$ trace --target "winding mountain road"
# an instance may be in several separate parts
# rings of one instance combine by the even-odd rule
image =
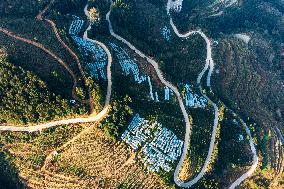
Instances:
[[[137,54],[141,57],[146,59],[154,68],[160,80],[163,84],[167,86],[173,91],[177,98],[183,115],[185,120],[186,125],[186,129],[184,145],[183,152],[178,164],[175,170],[174,176],[174,180],[177,185],[188,188],[197,183],[205,174],[211,159],[213,153],[219,117],[219,113],[217,105],[213,102],[204,94],[202,95],[210,102],[211,102],[214,108],[215,115],[213,128],[211,138],[210,145],[206,159],[204,164],[201,170],[197,176],[191,180],[187,182],[183,182],[178,178],[179,172],[185,159],[189,143],[189,139],[191,131],[191,126],[189,122],[188,115],[186,111],[180,94],[177,88],[168,81],[165,80],[157,62],[152,59],[148,57],[129,42],[125,39],[114,32],[110,19],[111,6],[110,9],[106,16],[109,26],[109,30],[111,35],[125,44]],[[201,92],[201,80],[205,72],[209,69],[207,77],[207,86],[211,87],[210,79],[214,69],[214,63],[212,58],[212,54],[211,43],[208,37],[200,30],[196,31],[190,31],[184,34],[179,33],[178,29],[174,24],[172,18],[170,18],[170,24],[174,31],[177,36],[182,38],[186,38],[194,34],[199,34],[205,41],[207,45],[207,54],[206,63],[203,70],[199,75],[197,79]],[[254,161],[253,165],[250,170],[231,185],[233,188],[238,185],[252,173],[255,169],[257,165],[257,161]],[[255,155],[256,151],[248,127],[246,127],[246,131],[250,137],[250,145],[252,150]],[[169,0],[167,4],[167,13],[169,14],[173,1]],[[254,156],[254,159],[257,159],[257,156]],[[111,5],[112,7],[113,2],[111,0]]]
[[[106,46],[106,45],[99,41],[91,39],[88,36],[88,32],[91,28],[91,21],[88,27],[85,31],[83,37],[85,40],[98,44],[107,54],[108,59],[107,70],[107,83],[108,83],[107,87],[107,91],[105,103],[105,107],[107,107],[109,105],[111,96],[112,86],[112,82],[111,78],[112,78],[111,74],[111,70],[112,56],[109,50]],[[89,17],[89,13],[87,9],[88,8],[88,4],[87,4],[84,9],[84,12],[87,17]]]
[[[111,35],[125,44],[137,54],[148,61],[154,68],[161,82],[172,90],[176,96],[185,121],[186,129],[184,145],[182,154],[174,173],[174,180],[177,185],[183,187],[189,187],[195,184],[203,177],[206,172],[207,168],[210,163],[213,152],[219,118],[219,113],[217,105],[213,102],[204,94],[202,95],[214,106],[215,115],[209,150],[204,164],[201,170],[197,176],[188,182],[183,182],[178,178],[179,172],[185,159],[189,143],[191,131],[191,126],[189,120],[189,116],[186,110],[181,96],[177,88],[171,83],[165,79],[162,72],[159,67],[158,63],[154,60],[148,57],[129,42],[114,32],[110,20],[111,8],[106,15],[106,19],[108,22],[109,30]],[[69,119],[51,122],[28,127],[6,126],[0,126],[0,131],[18,131],[33,132],[61,125],[88,122],[94,122],[99,121],[105,117],[108,113],[112,87],[111,74],[111,69],[112,57],[110,52],[104,44],[98,41],[88,38],[88,32],[91,28],[91,23],[84,33],[83,38],[86,40],[96,43],[104,49],[108,56],[107,77],[108,82],[104,108],[101,112],[96,115],[91,115],[90,117]],[[184,34],[179,33],[179,32],[173,21],[170,17],[170,25],[177,36],[181,38],[186,38],[194,34],[199,34],[205,41],[207,45],[207,54],[205,66],[197,78],[197,82],[202,92],[201,80],[208,69],[209,69],[207,77],[207,86],[211,87],[210,79],[214,69],[214,62],[212,58],[212,54],[211,43],[208,37],[201,31],[190,31]],[[258,159],[256,151],[249,128],[242,120],[242,122],[245,126],[246,132],[250,139],[250,145],[253,155],[253,164],[250,169],[233,183],[230,187],[230,189],[240,185],[242,181],[249,177],[255,170],[258,163]],[[169,14],[173,0],[168,0],[167,7],[167,13]],[[84,11],[87,17],[89,17],[88,10],[87,12],[88,5],[85,5]],[[1,31],[9,35],[11,34],[2,29]],[[114,3],[111,0],[111,6]],[[42,18],[41,14],[38,18]],[[69,141],[65,146],[70,143]]]
[[[179,33],[179,32],[173,21],[173,20],[170,16],[170,24],[174,32],[178,37],[183,38],[187,38],[191,36],[191,35],[198,34],[205,40],[206,44],[207,53],[206,62],[204,68],[200,74],[199,74],[197,79],[197,83],[203,96],[213,105],[214,109],[214,116],[215,114],[214,120],[209,149],[205,161],[201,170],[196,177],[193,178],[193,179],[186,182],[181,181],[178,176],[181,168],[186,157],[187,151],[188,146],[184,146],[183,153],[177,166],[174,173],[174,180],[177,185],[188,188],[197,183],[204,175],[205,174],[210,163],[213,152],[216,139],[216,136],[219,119],[219,113],[217,105],[209,98],[204,94],[202,93],[201,80],[203,76],[208,69],[209,67],[209,71],[207,77],[207,86],[211,88],[211,83],[210,79],[214,69],[214,64],[212,56],[212,52],[211,43],[209,39],[203,32],[199,30],[195,31],[190,31],[184,34]],[[168,0],[167,7],[167,14],[170,15],[170,10],[173,2],[170,0]],[[190,134],[186,133],[186,140],[190,140],[189,139]]]
[[[157,62],[152,59],[148,57],[125,39],[118,35],[113,31],[112,25],[110,19],[111,9],[110,7],[110,11],[107,13],[106,18],[108,22],[109,26],[109,30],[112,36],[124,43],[131,49],[141,57],[146,59],[154,68],[161,82],[172,90],[176,96],[178,100],[186,125],[186,130],[184,143],[183,152],[174,173],[174,180],[176,184],[182,187],[189,187],[193,185],[199,181],[203,177],[210,162],[214,147],[217,129],[218,123],[219,114],[217,105],[214,103],[206,96],[204,97],[212,103],[215,110],[215,116],[214,123],[211,140],[209,149],[208,154],[203,167],[198,175],[192,180],[185,183],[181,181],[178,177],[180,169],[186,157],[187,149],[188,149],[191,131],[191,126],[189,120],[189,116],[185,108],[183,101],[179,92],[177,88],[172,84],[168,81],[166,81],[159,67]],[[197,80],[199,85],[201,79],[210,65],[210,70],[207,77],[207,85],[210,86],[210,79],[212,72],[214,68],[214,64],[212,58],[211,48],[210,41],[205,34],[200,31],[196,31],[190,32],[186,34],[179,34],[178,30],[174,25],[172,21],[171,21],[173,28],[178,36],[183,37],[188,37],[193,34],[196,33],[200,34],[205,40],[207,44],[207,57],[205,67],[199,75]],[[111,6],[113,4],[111,0]]]
[[[231,112],[234,116],[238,117],[238,118],[243,126],[245,127],[245,130],[247,134],[249,137],[249,142],[250,146],[253,156],[253,163],[249,170],[242,175],[235,181],[233,182],[229,188],[229,189],[233,189],[239,185],[246,179],[251,176],[256,169],[258,164],[259,160],[255,146],[253,142],[253,139],[249,128],[245,122],[232,110],[225,105],[224,105],[227,110]]]
[[[102,120],[108,114],[112,88],[111,71],[112,57],[110,52],[106,46],[102,43],[98,41],[89,39],[87,33],[88,30],[90,29],[91,25],[90,25],[84,34],[84,39],[91,41],[98,44],[99,45],[104,49],[107,54],[108,58],[107,71],[107,93],[105,98],[105,102],[103,110],[97,114],[92,114],[88,116],[90,117],[84,117],[69,119],[67,119],[40,124],[36,125],[28,126],[13,126],[15,125],[7,126],[0,126],[0,131],[6,131],[31,132],[41,131],[50,128],[62,125],[72,124],[79,123],[96,122]],[[71,75],[72,71],[64,64],[62,64],[64,60],[62,60],[56,56],[42,45],[32,41],[14,35],[10,32],[2,28],[0,28],[0,32],[2,32],[9,36],[10,36],[16,39],[33,45],[41,49],[54,58],[61,64],[66,68]]]
[[[182,187],[189,187],[196,183],[205,173],[210,161],[210,157],[212,156],[214,145],[218,120],[218,110],[217,105],[210,100],[204,93],[203,95],[207,100],[213,104],[215,111],[215,116],[213,130],[210,143],[210,146],[206,160],[200,173],[194,179],[187,182],[180,181],[178,178],[179,170],[181,168],[184,158],[185,154],[183,154],[179,162],[176,171],[175,169],[174,179],[176,183],[177,184]],[[208,66],[210,66],[209,71],[207,77],[207,86],[209,87],[211,86],[210,81],[210,79],[214,69],[214,63],[212,58],[212,54],[211,43],[208,37],[201,31],[190,31],[184,34],[179,33],[179,32],[173,21],[173,20],[170,16],[170,24],[173,30],[177,36],[182,38],[186,38],[194,34],[199,34],[205,41],[207,45],[207,55],[205,67],[199,75],[197,79],[197,83],[200,84],[201,79],[206,70],[207,70]],[[255,146],[252,139],[251,133],[248,127],[242,119],[240,119],[242,124],[246,127],[245,128],[246,132],[249,137],[249,141],[251,150],[253,154],[253,163],[250,169],[240,177],[233,183],[231,185],[229,188],[232,189],[239,185],[246,179],[252,175],[252,174],[255,170],[258,164],[258,158]],[[172,0],[168,0],[166,11],[167,9],[167,14],[170,15],[170,10],[172,6],[173,2]],[[235,114],[232,110],[229,109],[225,106],[228,110],[232,111]],[[199,85],[200,87],[200,91],[202,91],[201,89],[201,85]]]

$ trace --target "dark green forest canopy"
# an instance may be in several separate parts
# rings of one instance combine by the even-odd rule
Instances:
[[[86,110],[83,108],[78,108],[77,105],[71,105],[69,101],[60,97],[49,91],[46,84],[37,76],[32,73],[33,72],[23,70],[21,67],[17,67],[10,63],[5,55],[0,56],[0,122],[5,123],[24,124],[28,123],[45,122],[49,120],[57,119],[61,117],[70,116],[74,116],[78,114],[82,114]]]

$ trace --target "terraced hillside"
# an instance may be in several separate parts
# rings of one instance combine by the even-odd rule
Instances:
[[[141,167],[140,163],[136,161],[135,153],[124,143],[120,141],[115,143],[105,137],[103,133],[97,129],[92,129],[92,130],[79,138],[64,149],[60,150],[63,151],[55,157],[56,160],[48,165],[50,171],[58,173],[71,172],[79,175],[81,174],[85,177],[93,178],[97,185],[106,188],[114,188],[122,186],[133,188],[163,188],[165,187],[161,182],[158,177],[150,173]],[[72,171],[72,169],[82,170],[77,173]]]
[[[19,175],[27,187],[38,189],[43,188],[114,188],[118,187],[143,188],[168,188],[160,180],[157,176],[145,170],[142,166],[136,159],[135,155],[131,149],[124,143],[119,141],[115,142],[105,136],[101,130],[93,127],[89,127],[88,131],[64,148],[61,148],[49,161],[44,161],[45,155],[52,150],[52,146],[50,142],[57,142],[54,147],[58,146],[67,139],[77,134],[79,127],[68,133],[64,133],[68,127],[64,128],[58,128],[52,131],[44,132],[41,134],[35,134],[33,139],[25,139],[26,135],[19,135],[10,134],[10,138],[14,138],[12,143],[8,144],[9,142],[7,137],[3,137],[1,141],[1,145],[5,144],[3,148],[7,154],[14,156],[14,162],[19,171]],[[41,142],[45,140],[47,144],[41,147]],[[62,139],[53,139],[52,136],[56,136]]]
[[[218,1],[148,0],[89,0],[60,0],[40,1],[30,0],[24,4],[21,0],[11,1],[7,0],[0,3],[0,72],[4,77],[0,79],[0,99],[1,114],[6,116],[0,118],[0,169],[5,170],[6,175],[0,177],[0,185],[31,188],[201,188],[282,188],[284,184],[283,177],[283,112],[282,47],[282,30],[283,5],[280,1],[270,2],[259,1],[246,2],[235,0]],[[244,23],[238,23],[234,18],[240,18]],[[262,21],[273,17],[270,23]],[[223,26],[231,20],[236,23]]]
[[[282,154],[282,147],[278,148],[273,141],[276,139],[279,143],[283,143],[283,122],[281,114],[283,107],[283,81],[281,78],[282,69],[280,68],[283,61],[282,55],[281,36],[283,29],[279,24],[283,15],[281,3],[275,1],[267,3],[263,2],[235,2],[230,6],[226,6],[230,1],[220,2],[211,6],[213,1],[175,1],[182,2],[180,11],[172,11],[173,19],[179,31],[186,33],[190,29],[199,28],[211,37],[216,72],[212,76],[213,80],[212,88],[214,95],[220,99],[229,107],[235,110],[243,118],[249,123],[256,123],[256,125],[251,127],[255,139],[259,144],[259,152],[262,157],[261,175],[269,182],[274,179],[266,172],[273,172],[276,178],[280,178],[284,171],[275,171],[275,162],[283,168],[283,155],[278,155],[278,151]],[[132,3],[127,19],[112,18],[114,23],[116,32],[128,38],[130,42],[141,49],[159,60],[161,66],[167,74],[167,77],[176,82],[187,80],[191,81],[192,76],[196,75],[197,63],[202,57],[202,53],[199,49],[203,45],[202,42],[197,43],[200,37],[194,37],[195,44],[189,39],[187,45],[183,45],[184,48],[179,48],[180,41],[173,36],[173,31],[169,31],[171,40],[166,41],[160,33],[165,26],[168,18],[165,14],[166,9],[161,8],[167,3],[162,1],[156,2],[150,0],[141,2]],[[144,19],[140,19],[142,15],[151,15],[156,14],[155,18]],[[224,13],[217,15],[210,15],[214,9],[216,12],[217,8]],[[269,19],[274,14],[273,22],[277,23],[271,29]],[[236,19],[242,20],[247,19],[247,25],[242,22],[237,21]],[[122,27],[127,23],[131,23],[132,27]],[[188,64],[192,65],[196,65],[194,69],[187,67]],[[263,12],[259,10],[264,10],[267,14],[260,16]],[[265,31],[265,35],[260,34],[261,31]],[[255,10],[251,16],[251,10]],[[281,185],[281,179],[277,183]],[[173,56],[172,54],[181,55],[179,56]],[[253,27],[258,27],[254,31]],[[185,78],[184,73],[188,73]],[[191,57],[187,58],[184,54]],[[266,23],[262,22],[267,19]],[[143,44],[139,42],[143,40]]]

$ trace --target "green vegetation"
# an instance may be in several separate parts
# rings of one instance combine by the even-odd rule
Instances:
[[[135,3],[133,1],[129,0],[115,0],[113,4],[112,9],[114,15],[118,22],[125,22],[123,21],[128,20],[129,16],[133,15],[133,7]]]
[[[31,170],[36,170],[40,169],[43,164],[47,154],[53,150],[59,147],[71,138],[78,134],[82,129],[81,125],[76,125],[70,126],[61,126],[57,128],[48,129],[40,133],[25,133],[1,132],[0,135],[0,168],[1,172],[0,177],[0,188],[7,189],[20,189],[24,188],[19,177],[18,172],[25,172]],[[78,170],[70,168],[71,171],[78,172]]]
[[[279,0],[253,1],[240,1],[237,8],[226,9],[221,17],[207,17],[208,3],[213,1],[202,0],[198,1],[184,1],[182,13],[174,14],[174,21],[181,32],[200,27],[213,40],[218,40],[219,44],[213,48],[214,59],[216,71],[212,78],[212,91],[210,95],[215,103],[221,99],[231,108],[243,117],[251,117],[257,124],[249,125],[257,147],[260,163],[254,176],[244,182],[242,188],[268,188],[282,169],[283,149],[273,127],[277,126],[283,131],[283,86],[284,71],[283,62],[283,4]],[[66,117],[72,117],[86,113],[86,109],[71,103],[66,99],[71,99],[72,80],[66,71],[57,63],[40,50],[0,34],[0,46],[5,46],[10,57],[0,56],[0,123],[17,124],[39,123]],[[177,85],[181,82],[195,85],[196,77],[204,65],[206,56],[205,43],[198,35],[185,40],[177,39],[171,30],[171,40],[165,41],[160,31],[165,26],[169,27],[169,19],[165,9],[165,0],[113,0],[111,20],[115,31],[128,40],[135,46],[158,61],[166,79]],[[184,134],[184,123],[176,99],[166,102],[155,102],[148,99],[149,92],[146,84],[137,85],[131,78],[122,76],[117,63],[113,65],[113,89],[117,95],[111,104],[109,116],[98,126],[111,141],[116,141],[124,130],[131,119],[133,112],[140,114],[144,117],[156,119],[182,139]],[[48,4],[49,0],[28,0],[24,2],[19,0],[6,0],[0,2],[0,25],[21,36],[41,43],[61,58],[75,74],[79,82],[75,92],[82,99],[89,98],[85,88],[89,88],[94,98],[95,113],[101,111],[104,91],[103,82],[95,83],[92,78],[88,78],[85,87],[76,63],[59,44],[47,23],[34,20],[35,15]],[[21,186],[14,164],[20,169],[38,169],[42,166],[47,154],[58,147],[81,130],[79,126],[71,129],[67,126],[34,134],[1,132],[0,145],[3,149],[0,153],[0,169],[4,174],[0,174],[0,187],[20,188]],[[224,119],[219,123],[214,151],[208,172],[193,188],[222,188],[246,171],[251,164],[251,152],[244,129],[235,116],[225,111]],[[192,175],[199,171],[207,154],[212,129],[213,117],[212,107],[206,109],[187,109],[191,116],[192,132],[188,162]],[[55,2],[46,17],[52,17],[59,29],[59,33],[66,42],[72,45],[66,34],[73,14],[85,18],[82,11],[87,0],[64,0]],[[106,0],[89,0],[90,5],[96,9],[91,10],[94,20],[100,16],[104,16],[110,5]],[[110,38],[106,22],[103,18],[100,23],[93,28],[94,36],[104,40],[106,44]],[[75,164],[65,168],[63,172],[71,175],[86,176],[85,167]],[[150,76],[159,95],[163,94],[163,88],[149,67],[138,65]],[[232,34],[246,32],[252,39],[247,46],[234,38]],[[158,173],[162,180],[169,185],[173,184],[172,173],[162,173]],[[131,188],[126,181],[117,188]],[[94,148],[94,152],[87,151],[91,157],[98,151]],[[60,163],[60,154],[53,159]],[[279,179],[279,185],[283,184],[283,180]],[[143,60],[139,60],[139,64],[144,64]],[[81,156],[77,161],[82,161]],[[240,135],[244,136],[242,141]]]
[[[30,71],[39,76],[47,85],[50,91],[65,98],[72,98],[72,94],[73,80],[71,76],[63,66],[58,63],[55,59],[48,55],[40,49],[31,45],[7,36],[0,32],[0,46],[6,49],[10,62],[16,66],[20,66],[25,70]],[[64,49],[55,36],[50,27],[47,23],[43,22],[36,21],[34,17],[32,18],[15,18],[11,19],[6,17],[0,19],[0,23],[1,27],[7,29],[17,35],[27,39],[30,39],[43,45],[57,56],[62,59],[67,66],[73,71],[77,78],[80,78],[80,73],[77,66],[76,61],[72,59],[70,54]],[[82,87],[84,85],[79,81],[78,86]]]
[[[75,175],[81,177],[85,175],[86,174],[83,168],[79,167],[75,165],[71,165],[73,166],[69,166],[66,171],[67,174]]]
[[[76,105],[72,106],[67,100],[63,99],[59,96],[57,96],[49,91],[45,83],[38,77],[31,72],[23,70],[21,67],[17,67],[8,62],[6,55],[0,57],[0,76],[1,74],[0,83],[0,123],[22,124],[44,122],[65,117],[75,116],[86,112],[85,108],[81,108]]]
[[[213,73],[212,82],[212,89],[215,94],[214,99],[220,99],[243,118],[251,117],[256,124],[252,135],[257,136],[257,141],[258,154],[262,156],[262,168],[273,174],[271,167],[277,170],[284,165],[276,166],[283,160],[283,155],[278,156],[277,151],[283,152],[283,147],[278,148],[277,135],[272,139],[267,140],[264,134],[270,132],[275,133],[275,125],[283,132],[283,112],[283,107],[284,97],[282,81],[284,77],[283,62],[283,4],[279,1],[250,1],[239,3],[236,8],[226,9],[222,16],[207,18],[206,13],[210,10],[205,8],[209,1],[184,1],[182,12],[174,15],[174,21],[180,31],[184,32],[194,28],[201,28],[212,40],[216,40],[220,43],[213,50],[216,73]],[[111,18],[114,29],[117,33],[124,37],[140,50],[158,60],[166,78],[175,84],[179,82],[195,82],[197,76],[205,62],[205,44],[199,37],[192,36],[189,40],[179,41],[173,34],[172,42],[164,42],[160,34],[161,28],[168,25],[169,21],[164,8],[166,2],[160,4],[151,0],[137,0],[133,7],[134,14],[126,19],[118,20],[113,13]],[[243,163],[242,165],[236,167],[237,172],[243,172],[249,160],[250,149],[247,143],[241,150],[243,157],[233,154],[235,163],[227,164],[223,162],[231,160],[229,156],[223,156],[219,163],[224,166],[221,170],[234,171],[230,167]],[[252,38],[248,45],[231,36],[237,33],[246,33]],[[233,153],[234,148],[230,151],[230,146],[224,147],[222,143],[221,149],[214,149],[222,156],[224,150],[229,150],[229,154]],[[202,115],[198,115],[201,121],[203,119]],[[236,161],[234,157],[239,157],[240,160]],[[141,20],[142,15],[147,18]],[[225,140],[230,140],[225,136]],[[231,179],[227,177],[223,180]],[[230,131],[231,127],[227,127]]]
[[[176,134],[178,138],[183,139],[184,137],[184,131],[185,129],[183,121],[183,117],[179,107],[177,101],[173,95],[171,101],[163,101],[164,90],[163,86],[158,79],[153,69],[145,60],[133,55],[133,51],[131,51],[127,48],[123,48],[127,52],[132,59],[137,59],[137,64],[139,68],[141,76],[144,75],[149,75],[151,79],[153,87],[157,90],[159,97],[161,101],[157,102],[150,100],[149,93],[149,86],[147,82],[143,82],[139,84],[135,82],[132,74],[126,76],[122,74],[122,70],[120,66],[117,62],[116,56],[113,56],[114,64],[112,65],[113,89],[118,97],[122,98],[127,95],[131,97],[132,101],[129,106],[133,109],[133,112],[138,113],[143,117],[148,119],[148,120],[152,117],[157,118],[157,121],[172,131]],[[125,47],[122,44],[121,47]]]
[[[103,109],[104,100],[106,100],[103,97],[106,92],[106,89],[102,89],[103,87],[102,85],[95,83],[93,79],[90,77],[88,77],[87,80],[87,86],[90,90],[90,92],[94,102],[94,112],[98,113],[99,112]]]
[[[43,7],[51,0],[27,0],[23,1],[13,0],[2,0],[4,1],[0,1],[0,16],[8,16],[33,17],[41,10],[43,9]]]
[[[216,162],[212,166],[209,176],[215,180],[219,184],[223,186],[228,185],[227,181],[230,179],[234,180],[238,178],[246,170],[247,170],[251,163],[251,156],[250,151],[249,140],[244,127],[234,115],[228,111],[225,111],[223,114],[224,119],[221,121],[219,126],[220,130],[219,143],[217,144],[217,148],[214,149],[214,153],[218,153],[218,156],[216,156]],[[243,136],[243,140],[239,139],[241,134]]]
[[[51,151],[59,147],[82,130],[82,126],[78,125],[69,126],[63,126],[46,130],[40,133],[19,133],[5,132],[1,132],[0,139],[0,146],[4,149],[10,153],[6,153],[6,157],[14,157],[13,159],[9,159],[10,163],[14,162],[18,169],[20,166],[20,170],[27,170],[31,169],[35,170],[40,168],[43,164],[47,154]]]
[[[217,189],[222,188],[220,184],[211,176],[207,176],[207,175],[205,176],[195,185],[194,186],[195,189]]]
[[[206,55],[206,51],[205,49],[206,45],[203,39],[197,35],[193,36],[187,40],[182,40],[176,37],[172,30],[170,41],[165,41],[162,34],[162,28],[166,26],[169,27],[169,19],[164,9],[157,5],[158,2],[137,0],[130,6],[129,15],[126,17],[119,17],[118,15],[123,13],[123,11],[119,9],[115,9],[112,11],[111,18],[114,30],[118,34],[125,38],[145,54],[154,58],[159,64],[165,75],[166,79],[177,84],[180,82],[189,83],[196,82],[196,78],[198,74],[202,69],[205,63]],[[124,26],[131,25],[131,27],[126,27]]]
[[[131,118],[131,116],[133,113],[132,109],[128,106],[132,101],[130,97],[129,96],[125,96],[122,100],[115,100],[115,101],[111,103],[111,110],[109,111],[109,115],[98,127],[104,130],[106,136],[110,138],[115,141],[122,133],[125,129],[127,125],[127,124]]]
[[[165,184],[168,186],[172,187],[170,188],[175,188],[175,185],[173,183],[173,176],[174,168],[173,171],[167,172],[162,170],[156,174],[161,178],[161,179],[164,183]],[[174,165],[173,167],[175,168]]]
[[[117,188],[118,189],[130,189],[130,188],[129,184],[125,183],[122,183],[118,185]]]
[[[56,11],[60,11],[61,14],[72,13],[77,12],[75,11],[79,9],[81,10],[83,9],[87,1],[85,0],[62,0],[64,1],[60,1],[60,3],[55,3],[54,7]]]

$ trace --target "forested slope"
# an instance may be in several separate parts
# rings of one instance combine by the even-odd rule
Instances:
[[[2,123],[25,124],[30,123],[45,122],[51,120],[57,119],[61,117],[71,116],[75,116],[77,114],[81,114],[86,110],[83,108],[79,108],[75,105],[72,105],[68,100],[64,99],[59,96],[54,94],[49,91],[46,84],[37,76],[32,73],[33,72],[23,70],[21,67],[17,67],[10,63],[6,55],[3,52],[0,58],[0,122]]]

